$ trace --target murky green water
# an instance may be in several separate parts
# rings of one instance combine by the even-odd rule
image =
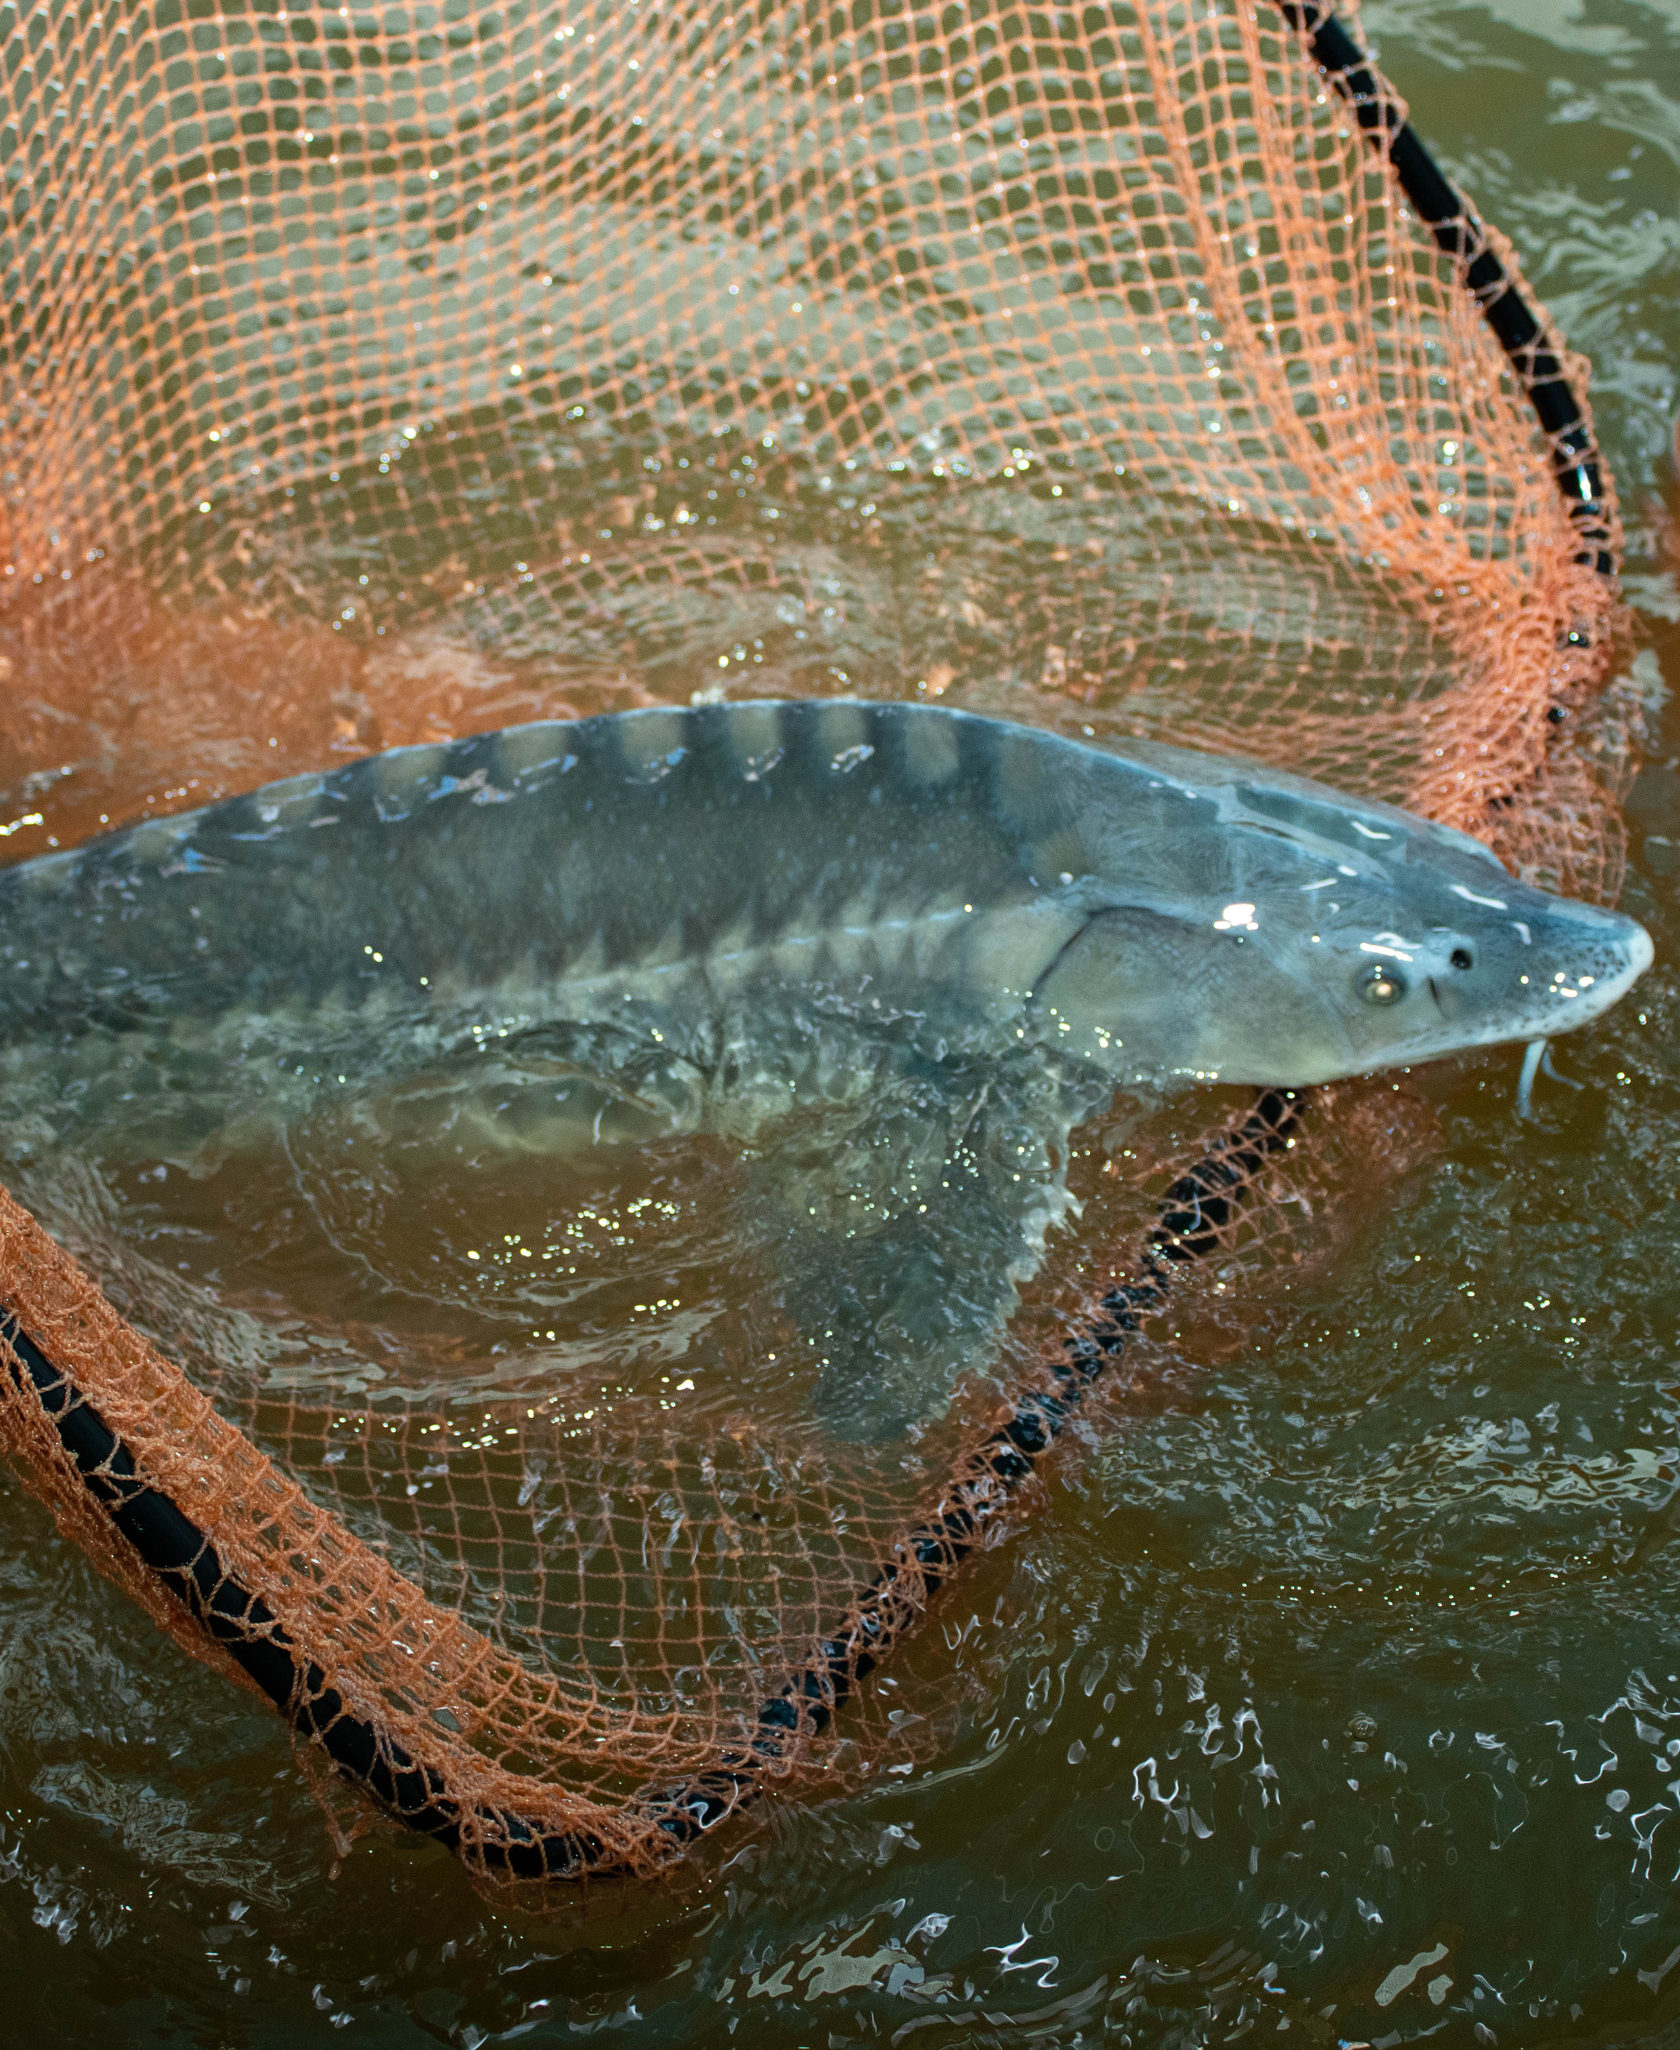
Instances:
[[[9,1483],[0,1502],[0,2042],[345,2043],[910,2044],[1329,2042],[1672,2043],[1680,2029],[1680,1052],[1680,711],[1668,705],[1631,804],[1635,862],[1625,902],[1657,935],[1659,961],[1639,1000],[1557,1058],[1572,1087],[1542,1081],[1534,1124],[1512,1117],[1515,1060],[1497,1059],[1440,1083],[1445,1146],[1333,1271],[1277,1300],[1245,1349],[1163,1388],[1086,1463],[1063,1467],[1047,1514],[969,1577],[894,1675],[972,1674],[967,1716],[929,1765],[840,1803],[772,1808],[684,1897],[601,1904],[583,1923],[537,1924],[485,1909],[443,1854],[378,1831],[339,1870],[275,1719],[181,1658],[92,1573]],[[1599,420],[1623,489],[1646,680],[1680,690],[1672,425],[1680,403],[1680,16],[1673,7],[1571,0],[1377,0],[1367,23],[1425,133],[1522,251],[1532,278],[1595,364]]]

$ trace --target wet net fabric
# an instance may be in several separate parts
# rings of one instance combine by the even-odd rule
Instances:
[[[1613,691],[1615,519],[1582,420],[1547,437],[1531,385],[1585,382],[1553,334],[1512,349],[1488,309],[1520,281],[1514,258],[1479,221],[1424,222],[1383,148],[1405,114],[1375,77],[1350,94],[1314,60],[1315,11],[1241,0],[1080,8],[760,6],[4,9],[5,339],[3,849],[18,856],[372,748],[641,703],[766,695],[926,696],[1095,738],[1137,733],[1254,754],[1464,826],[1531,877],[1590,897],[1614,894],[1626,709]],[[907,1445],[836,1444],[768,1372],[779,1340],[745,1308],[722,1374],[690,1390],[644,1354],[595,1401],[526,1380],[449,1393],[449,1347],[382,1367],[320,1321],[276,1351],[271,1304],[210,1298],[129,1234],[107,1188],[19,1187],[74,1261],[15,1204],[0,1211],[0,1300],[63,1386],[8,1348],[0,1427],[22,1471],[82,1545],[192,1651],[249,1680],[237,1634],[285,1647],[304,1734],[370,1732],[364,1783],[459,1846],[486,1875],[656,1870],[761,1784],[883,1769],[918,1717],[841,1700],[969,1546],[1002,1531],[1024,1494],[999,1434],[1065,1396],[1069,1336],[1106,1317],[1143,1371],[1165,1301],[1228,1307],[1277,1264],[1327,1255],[1373,1159],[1410,1159],[1422,1114],[1385,1084],[1274,1110],[1257,1139],[1232,1091],[1080,1136],[1072,1179],[1082,1202],[989,1375]],[[149,1569],[53,1419],[84,1402],[214,1554],[203,1585]],[[605,1275],[625,1245],[708,1202],[695,1166],[550,1220]],[[499,1233],[504,1266],[540,1250]]]

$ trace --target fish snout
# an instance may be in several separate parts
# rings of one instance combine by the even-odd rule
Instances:
[[[1542,932],[1537,934],[1529,986],[1537,1014],[1535,1031],[1550,1034],[1573,1029],[1606,1013],[1652,964],[1655,948],[1645,927],[1621,913],[1578,903],[1552,907]]]

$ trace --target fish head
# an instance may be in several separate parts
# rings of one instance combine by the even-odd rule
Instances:
[[[1179,807],[1145,853],[1133,831],[1107,862],[1113,883],[1130,877],[1129,899],[1097,910],[1051,994],[1076,1041],[1128,1042],[1136,1076],[1298,1086],[1446,1057],[1477,1047],[1549,1037],[1600,1017],[1652,962],[1651,940],[1639,923],[1617,912],[1551,895],[1516,880],[1478,840],[1414,815],[1270,770],[1159,751]]]
[[[1316,920],[1293,917],[1276,896],[1267,907],[1275,930],[1269,948],[1281,980],[1292,982],[1304,1000],[1293,1034],[1304,1072],[1292,1079],[1316,1080],[1427,1061],[1479,1047],[1551,1037],[1600,1017],[1652,962],[1652,943],[1641,925],[1617,912],[1548,895],[1484,864],[1439,859],[1439,850],[1412,851],[1414,859],[1340,885]]]
[[[1408,891],[1406,907],[1414,916],[1382,932],[1339,929],[1331,942],[1358,1007],[1348,1006],[1347,1031],[1363,1069],[1420,1061],[1481,1046],[1547,1038],[1590,1022],[1610,1008],[1652,962],[1652,942],[1640,924],[1616,912],[1560,898],[1508,881],[1498,905],[1474,905],[1466,916],[1456,904],[1436,904],[1434,922],[1423,922],[1429,889]]]

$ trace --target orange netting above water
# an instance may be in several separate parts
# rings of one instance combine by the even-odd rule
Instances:
[[[1359,52],[1354,18],[1261,0],[1089,5],[649,5],[43,7],[4,21],[5,542],[0,765],[16,856],[344,755],[531,718],[714,695],[927,695],[1076,732],[1237,749],[1416,807],[1482,835],[1513,865],[1584,895],[1613,893],[1623,724],[1610,679],[1618,528],[1584,408],[1584,372],[1549,332],[1503,243],[1456,201]],[[1351,1090],[1335,1105],[1198,1103],[1124,1146],[1086,1135],[1084,1205],[991,1381],[903,1454],[837,1447],[752,1396],[766,1334],[745,1321],[729,1388],[675,1411],[649,1375],[592,1409],[526,1390],[453,1403],[319,1328],[278,1368],[254,1292],[216,1312],[134,1239],[117,1196],[40,1173],[13,1182],[83,1269],[12,1205],[0,1216],[0,1304],[16,1320],[2,1428],[23,1470],[74,1536],[191,1649],[262,1687],[355,1778],[491,1872],[650,1871],[761,1784],[834,1762],[834,1710],[961,1556],[990,1533],[1098,1369],[1211,1260],[1229,1281],[1318,1242],[1301,1222],[1351,1147],[1406,1152],[1399,1098]],[[624,1190],[598,1259],[630,1242]]]

